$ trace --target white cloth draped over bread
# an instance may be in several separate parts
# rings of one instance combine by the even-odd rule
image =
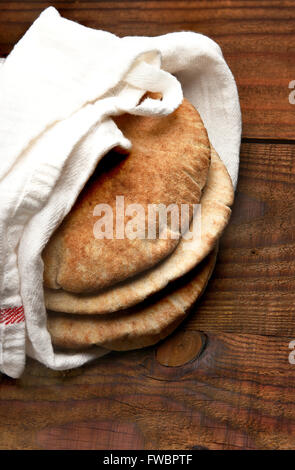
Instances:
[[[78,195],[100,159],[112,148],[119,145],[127,149],[132,145],[122,134],[110,117],[125,112],[140,115],[165,115],[174,111],[182,101],[183,93],[199,111],[207,129],[211,142],[226,165],[235,186],[237,182],[241,128],[241,119],[238,95],[234,79],[217,44],[205,36],[191,32],[173,33],[157,37],[131,37],[119,38],[107,32],[88,28],[63,18],[50,6],[37,19],[5,60],[0,62],[0,344],[0,371],[12,377],[19,377],[23,372],[26,354],[37,359],[48,367],[58,370],[73,368],[108,352],[99,346],[83,353],[60,352],[53,349],[46,325],[46,310],[44,304],[42,250],[53,232],[70,210]],[[146,91],[161,92],[162,101],[150,99],[140,100]]]

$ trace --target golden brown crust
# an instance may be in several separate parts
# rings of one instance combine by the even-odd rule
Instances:
[[[49,242],[43,253],[45,286],[55,289],[62,288],[66,291],[80,293],[93,292],[119,282],[154,266],[170,254],[177,246],[179,239],[156,240],[142,239],[129,240],[109,239],[97,240],[93,234],[93,226],[97,219],[93,215],[93,209],[99,202],[111,205],[115,216],[115,204],[116,196],[124,196],[126,205],[133,203],[142,204],[147,215],[147,204],[155,203],[172,204],[194,204],[199,202],[202,189],[206,182],[210,159],[210,148],[206,130],[198,113],[188,101],[184,100],[181,106],[173,113],[165,118],[124,115],[115,119],[123,134],[132,141],[133,146],[129,155],[125,156],[113,153],[104,158],[94,175],[86,186],[69,214]]]

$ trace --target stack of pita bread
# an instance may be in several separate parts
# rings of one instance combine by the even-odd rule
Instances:
[[[54,345],[62,348],[83,349],[98,345],[110,350],[128,350],[149,346],[166,337],[180,324],[204,290],[214,268],[218,240],[229,220],[234,194],[231,180],[223,163],[210,144],[206,130],[198,112],[185,98],[180,107],[171,115],[164,117],[142,117],[130,115],[122,115],[114,118],[117,125],[132,144],[132,150],[127,154],[117,149],[104,156],[78,198],[73,208],[52,236],[43,253],[45,302],[48,310],[48,328]],[[95,238],[93,228],[95,222],[94,209],[97,204],[108,204],[116,215],[116,196],[124,196],[125,207],[129,204],[141,204],[146,210],[149,204],[176,204],[179,208],[185,203],[189,209],[190,231],[198,219],[193,218],[193,204],[201,204],[201,236],[190,240],[168,223],[166,239],[160,237],[161,227],[157,219],[153,228],[156,237],[133,237]],[[130,214],[124,216],[125,227],[130,219]]]

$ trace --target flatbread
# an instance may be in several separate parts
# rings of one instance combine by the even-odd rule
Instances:
[[[215,264],[217,250],[215,249],[205,260],[189,273],[159,293],[137,306],[127,310],[103,316],[81,316],[52,312],[48,312],[47,326],[54,345],[62,348],[79,349],[97,345],[102,346],[107,349],[119,351],[142,348],[154,344],[169,335],[184,319],[193,305],[203,292],[212,273]]]
[[[168,239],[160,239],[161,226],[155,221],[156,239],[131,239],[126,238],[100,239],[95,238],[93,231],[95,224],[99,219],[92,214],[96,204],[107,204],[112,208],[115,220],[116,214],[116,196],[124,196],[125,207],[130,204],[140,204],[144,209],[143,218],[147,228],[148,204],[177,204],[180,209],[180,204],[189,204],[192,213],[192,205],[200,201],[202,191],[207,179],[210,161],[210,146],[206,130],[198,113],[186,99],[173,114],[165,117],[142,117],[125,114],[114,119],[123,133],[132,143],[132,150],[127,156],[113,151],[102,159],[92,177],[81,193],[72,209],[61,225],[55,232],[43,252],[44,270],[44,283],[46,287],[77,293],[91,293],[115,284],[131,277],[154,266],[173,252],[180,240],[180,234],[177,230],[172,238],[173,229],[168,225]],[[133,217],[125,216],[125,224]]]
[[[106,314],[127,308],[140,302],[152,294],[164,288],[167,284],[188,272],[201,261],[212,249],[228,222],[231,212],[229,206],[233,204],[234,193],[231,180],[225,166],[213,148],[212,150],[211,161],[207,184],[201,200],[201,209],[202,213],[201,224],[201,239],[191,242],[182,239],[174,252],[160,264],[139,276],[93,295],[77,295],[68,293],[62,290],[56,291],[49,289],[45,289],[45,301],[47,308],[52,310],[78,314]]]

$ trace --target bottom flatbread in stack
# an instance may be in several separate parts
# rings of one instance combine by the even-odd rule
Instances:
[[[183,321],[190,309],[203,292],[212,273],[215,264],[217,249],[214,249],[197,267],[177,281],[137,306],[123,311],[105,315],[72,315],[61,313],[49,312],[48,319],[48,327],[54,345],[64,348],[80,349],[96,345],[102,346],[107,349],[119,351],[142,348],[153,345],[173,332],[176,327]]]

